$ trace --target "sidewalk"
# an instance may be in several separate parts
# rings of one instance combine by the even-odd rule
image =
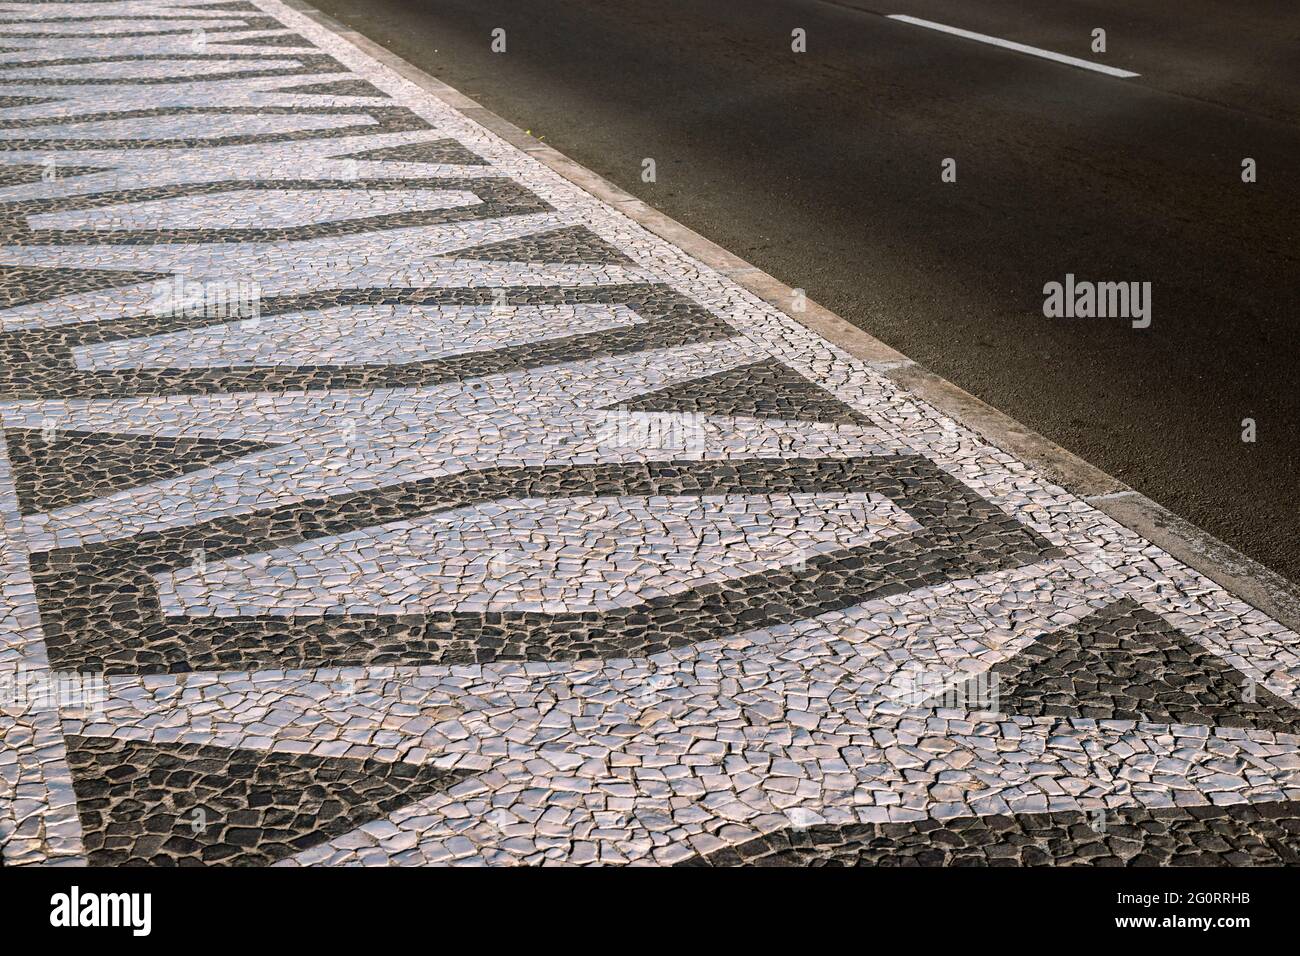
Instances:
[[[703,264],[628,217],[635,201],[604,203],[487,128],[496,120],[448,91],[439,97],[282,3],[2,4],[0,305],[0,663],[26,680],[70,674],[57,709],[27,696],[0,712],[0,833],[4,862],[444,863],[878,862],[1296,862],[1300,656],[1295,633],[898,384],[900,356],[852,354],[807,327],[834,324],[813,307],[787,314],[743,286],[767,283],[739,262]]]

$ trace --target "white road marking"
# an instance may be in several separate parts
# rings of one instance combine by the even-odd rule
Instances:
[[[1141,76],[1137,73],[1096,63],[1038,48],[906,15],[894,14],[888,18],[1016,51],[1121,78],[1129,78]]]

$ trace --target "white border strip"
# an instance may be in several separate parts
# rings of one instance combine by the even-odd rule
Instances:
[[[1139,77],[1138,73],[1104,65],[1030,46],[906,15],[895,14],[886,16],[890,19],[1009,49],[1015,51],[1122,78]]]

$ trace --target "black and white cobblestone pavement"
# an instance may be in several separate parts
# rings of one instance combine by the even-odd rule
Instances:
[[[0,3],[0,658],[12,691],[0,718],[0,835],[4,863],[398,864],[1295,863],[1300,842],[1300,647],[1294,634],[821,339],[277,0]],[[52,671],[103,691],[33,704],[12,689]]]

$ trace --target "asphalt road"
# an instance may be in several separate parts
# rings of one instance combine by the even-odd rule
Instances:
[[[1290,0],[1228,4],[1186,0],[1176,5],[1098,0],[1046,4],[1003,0],[906,0],[873,12],[858,0],[313,0],[321,8],[665,212],[832,309],[901,351],[1293,580],[1300,580],[1300,300],[1297,237],[1300,226],[1300,9]],[[1123,319],[1044,318],[1043,285],[1068,273],[1090,280],[1152,282],[1152,324],[1141,331]],[[889,20],[888,13],[909,14],[1133,71],[1140,77],[1120,79]],[[490,52],[491,30],[507,30],[507,53]],[[1241,182],[1242,158],[1257,160],[1258,182]],[[1105,55],[1088,49],[1097,26],[1108,31]],[[791,30],[807,30],[807,53],[791,52]],[[957,160],[957,183],[941,183],[941,161]],[[640,181],[645,157],[656,159],[658,182]],[[1257,422],[1257,442],[1240,440],[1246,417]]]

